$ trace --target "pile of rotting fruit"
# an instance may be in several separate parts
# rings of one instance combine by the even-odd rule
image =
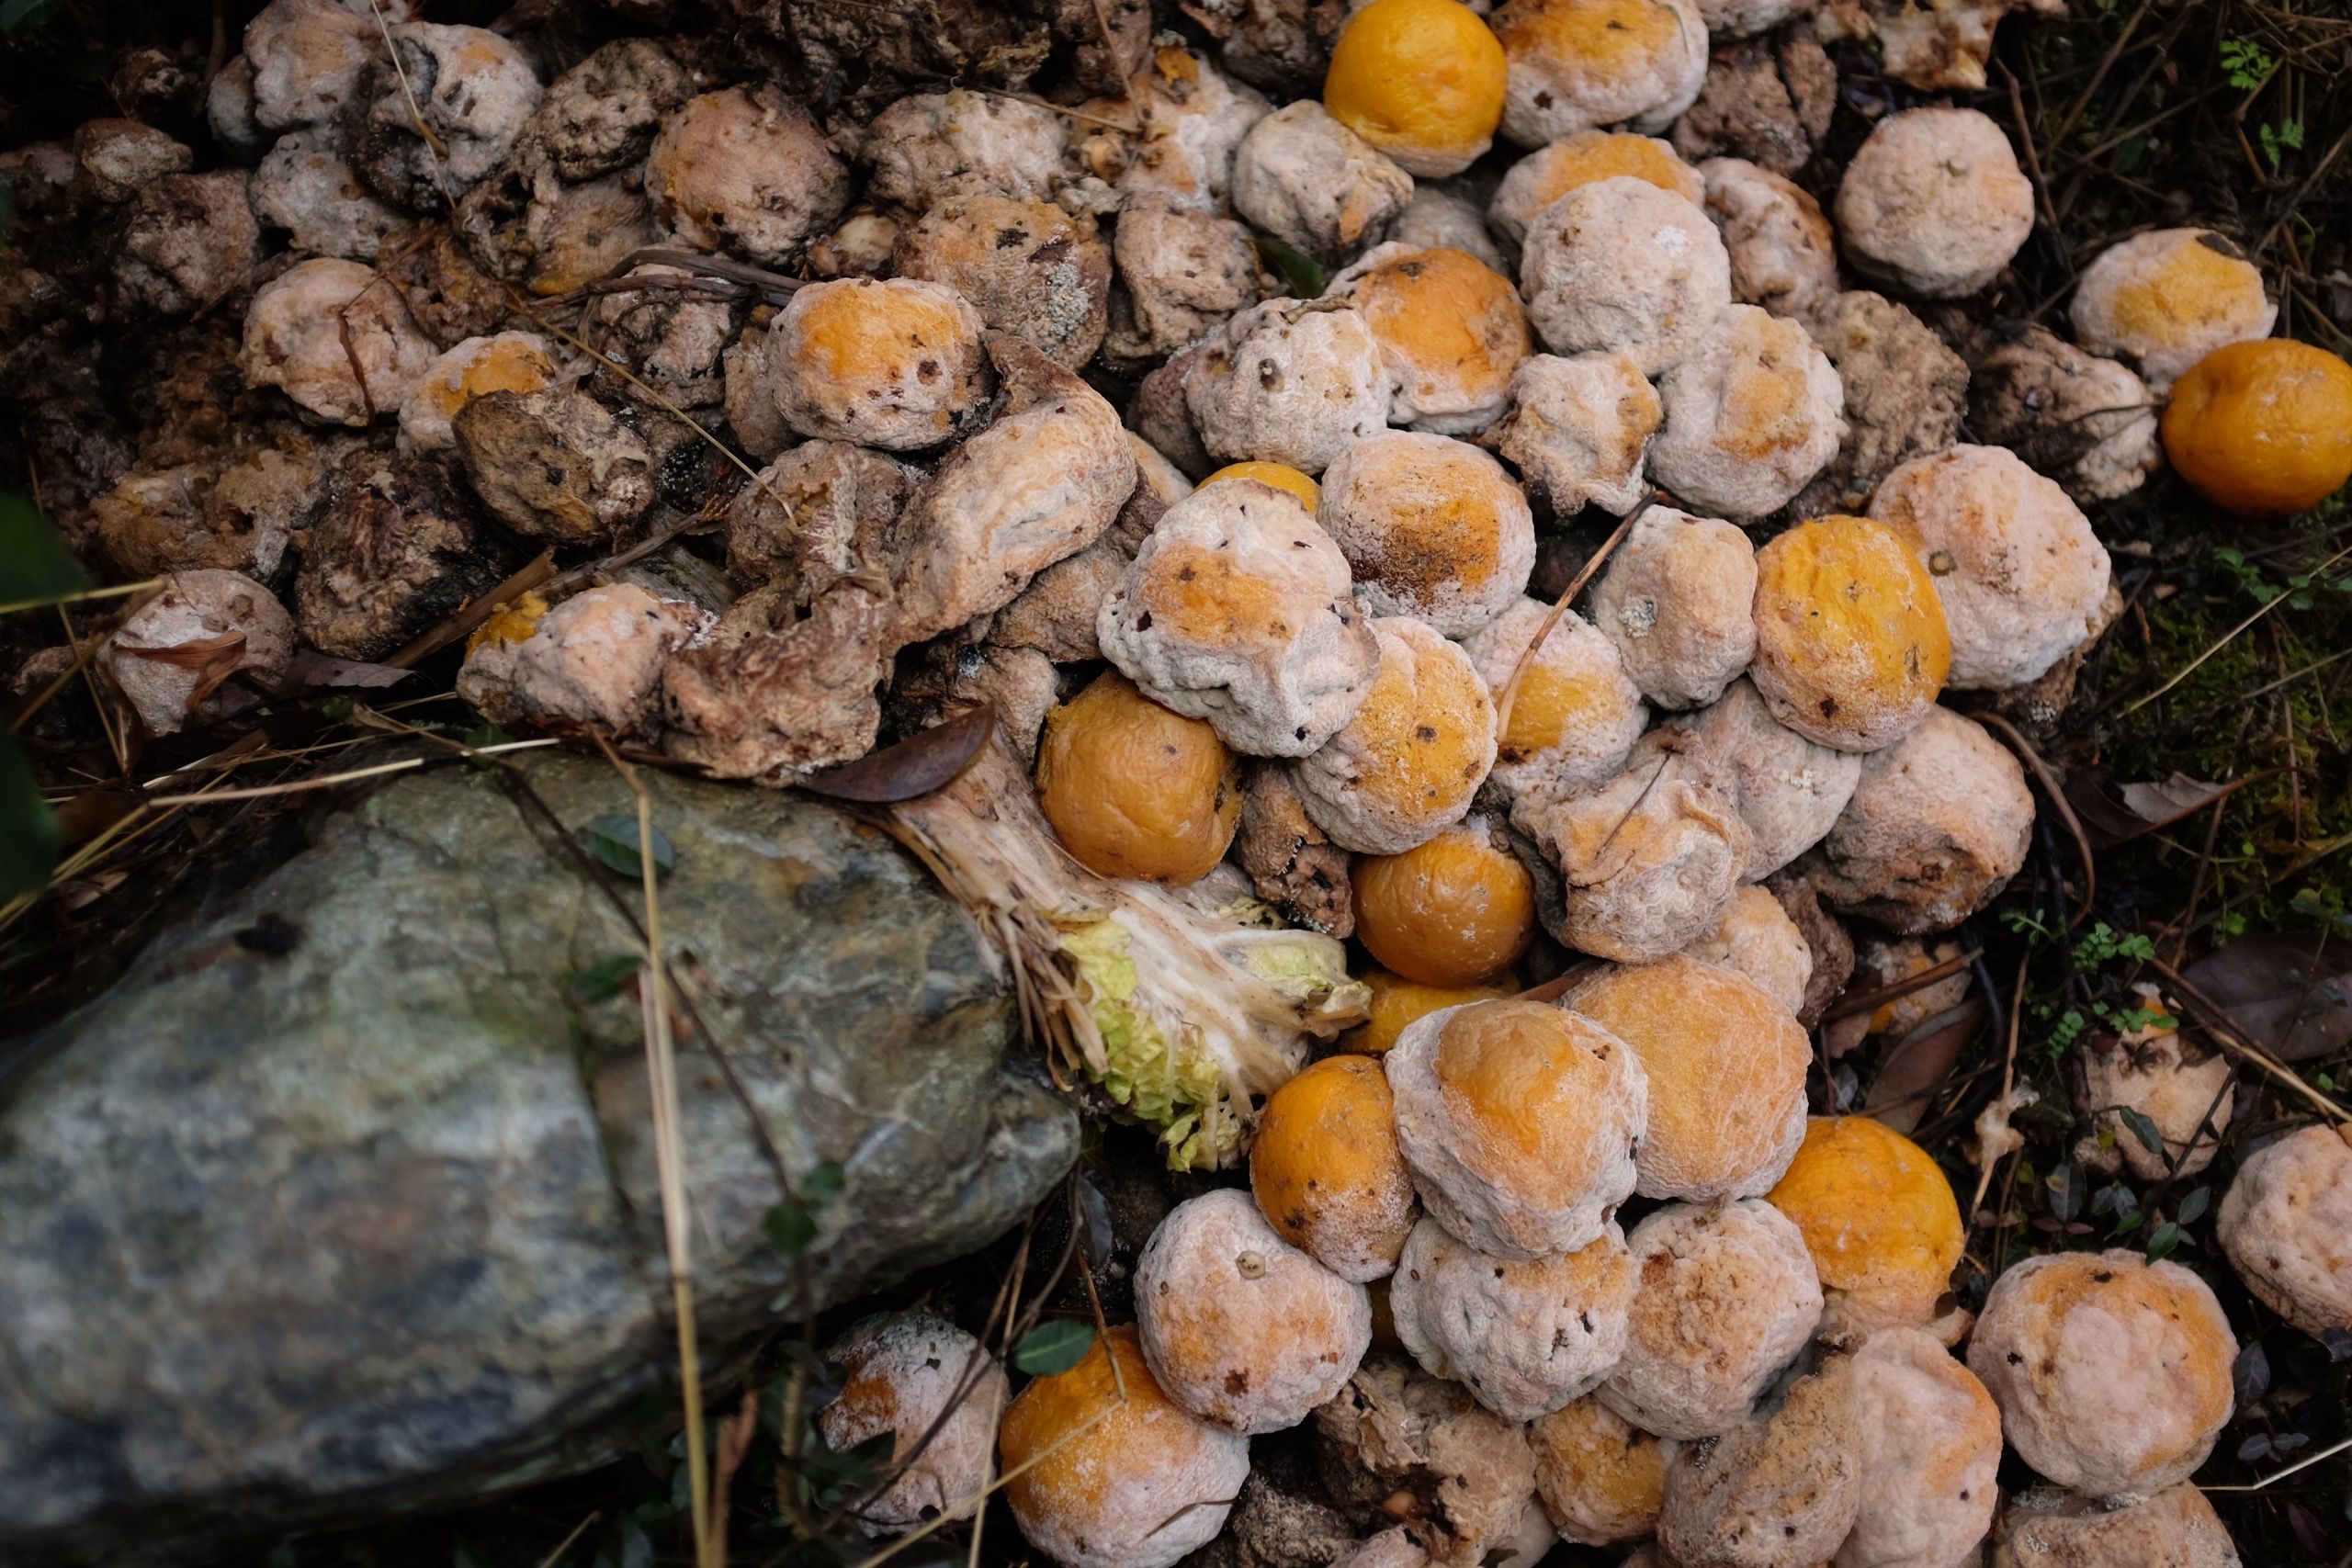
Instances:
[[[994,1483],[1034,1551],[1069,1568],[1164,1568],[1220,1536],[1262,1434],[1309,1427],[1358,1568],[1533,1562],[1562,1539],[1667,1568],[2236,1563],[2194,1472],[2231,1416],[2237,1340],[2198,1273],[2130,1250],[2052,1254],[2007,1269],[1973,1314],[1951,1291],[1974,1223],[1935,1159],[1878,1120],[1807,1113],[1814,1029],[1849,986],[1887,995],[1876,1028],[1917,1022],[1957,968],[1936,938],[1984,907],[2027,860],[2037,807],[2016,726],[2055,711],[2121,602],[2083,504],[2127,494],[2165,461],[2218,509],[2275,518],[2320,502],[2352,472],[2352,366],[2282,337],[2260,272],[2221,233],[2143,231],[2096,259],[2055,333],[1996,329],[1957,305],[1995,284],[2037,223],[2036,188],[1999,123],[1935,95],[1980,85],[1997,2],[1927,10],[1854,0],[1373,0],[1366,6],[1013,6],[898,43],[784,3],[709,37],[609,37],[591,49],[331,0],[270,0],[206,90],[194,143],[121,118],[5,157],[20,227],[1,300],[29,467],[78,554],[114,581],[161,580],[105,622],[93,668],[135,734],[156,739],[441,657],[481,719],[758,785],[788,786],[960,721],[954,781],[890,808],[893,828],[1010,946],[1040,1043],[1091,1109],[1149,1131],[1171,1168],[1242,1172],[1168,1212],[1135,1268],[1133,1311],[1067,1369],[1015,1387],[966,1328],[920,1311],[865,1320],[833,1351],[851,1380],[818,1423],[839,1450],[894,1431],[900,1457],[856,1515],[876,1535],[965,1516]],[[2219,1208],[2222,1245],[2253,1296],[2315,1337],[2352,1326],[2352,1144],[2313,1124],[2245,1159]],[[1907,96],[1814,192],[1838,81],[1821,41],[1871,36]],[[2114,1090],[2180,1162],[2227,1117],[2228,1096],[2174,1053],[2179,1092]],[[100,388],[99,323],[152,355],[132,419]],[[71,645],[24,660],[17,694],[57,690]],[[856,67],[862,85],[822,101],[784,85]],[[789,71],[740,39],[793,39]]]

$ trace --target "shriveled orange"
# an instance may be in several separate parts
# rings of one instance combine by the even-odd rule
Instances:
[[[1750,676],[1778,719],[1816,742],[1847,750],[1868,751],[1891,744],[1914,728],[1941,691],[1951,662],[1950,634],[1939,598],[1924,564],[1892,529],[1871,519],[1835,514],[1802,523],[1769,542],[1757,555],[1758,583],[1753,603],[1758,647]]]
[[[1199,879],[1221,860],[1238,828],[1242,797],[1238,761],[1205,721],[1179,715],[1149,700],[1125,677],[1111,671],[1047,715],[1037,756],[1036,783],[1042,809],[1064,844],[1080,863],[1104,875],[1182,884]]]
[[[1696,169],[1675,154],[1670,145],[1657,139],[1629,132],[1588,130],[1559,139],[1532,156],[1540,160],[1535,168],[1531,205],[1537,212],[1574,188],[1606,178],[1620,176],[1638,178],[1701,206],[1704,198],[1704,181]]]
[[[1409,980],[1384,969],[1374,969],[1361,976],[1372,992],[1368,1021],[1342,1037],[1343,1048],[1376,1056],[1387,1052],[1408,1025],[1431,1012],[1469,1002],[1510,997],[1521,988],[1515,976],[1505,973],[1486,983],[1464,987],[1438,987]]]
[[[2280,517],[2315,506],[2352,479],[2352,366],[2332,353],[2293,339],[2269,338],[2229,344],[2204,356],[2177,383],[2160,424],[2166,453],[2176,470],[2199,494],[2231,512],[2247,517]]]
[[[1157,1382],[1143,1354],[1135,1326],[1118,1325],[1097,1337],[1079,1361],[1066,1371],[1035,1379],[1006,1407],[997,1438],[1008,1504],[1030,1540],[1059,1561],[1076,1561],[1075,1549],[1088,1545],[1112,1562],[1127,1553],[1147,1554],[1152,1539],[1176,1517],[1233,1495],[1247,1469],[1247,1440],[1201,1421],[1173,1403]],[[1212,1535],[1226,1511],[1219,1506],[1199,1522]]]
[[[1530,331],[1516,286],[1473,255],[1452,247],[1431,247],[1399,254],[1361,274],[1349,296],[1390,363],[1419,400],[1432,401],[1443,395],[1457,402],[1503,398],[1514,368],[1532,351]]]
[[[1415,1192],[1396,1138],[1393,1096],[1379,1062],[1363,1055],[1334,1055],[1313,1064],[1276,1089],[1264,1105],[1250,1159],[1250,1186],[1261,1211],[1276,1232],[1346,1280],[1363,1283],[1392,1271],[1416,1216]]]
[[[1767,1199],[1802,1231],[1837,1317],[1857,1330],[1903,1324],[1922,1327],[1932,1320],[1965,1241],[1956,1197],[1939,1166],[1912,1140],[1871,1117],[1811,1118],[1797,1156]]]
[[[1502,116],[1507,64],[1502,45],[1482,18],[1456,0],[1373,0],[1349,18],[1336,40],[1323,89],[1324,107],[1336,118],[1418,177],[1441,177],[1464,169],[1487,150]]]
[[[1450,828],[1416,848],[1396,854],[1359,857],[1352,871],[1357,937],[1382,964],[1409,980],[1434,987],[1466,987],[1488,980],[1516,962],[1531,945],[1537,931],[1532,880],[1526,869],[1482,820]]]
[[[1282,463],[1261,460],[1249,460],[1229,465],[1212,473],[1201,481],[1201,488],[1227,479],[1248,479],[1259,480],[1296,496],[1310,513],[1317,510],[1320,500],[1320,488],[1314,479],[1296,468]]]

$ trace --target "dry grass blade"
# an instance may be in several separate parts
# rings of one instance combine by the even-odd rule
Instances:
[[[173,807],[272,797],[339,786],[344,784],[421,768],[440,759],[414,757],[317,777],[235,790],[218,790],[151,797],[150,807]],[[453,754],[468,758],[491,756],[563,744],[560,738],[544,738],[504,742],[476,748],[458,747]]]
[[[593,1511],[578,1523],[538,1564],[538,1568],[552,1568],[563,1556],[601,1517],[601,1513]]]
[[[162,587],[166,580],[156,578],[132,583],[89,589],[64,594],[40,597],[0,604],[0,616],[50,607],[126,596]]]
[[[701,1382],[691,1262],[691,1230],[680,1135],[681,1115],[674,1049],[671,1030],[650,796],[634,769],[606,745],[604,754],[635,796],[647,963],[640,975],[639,991],[650,1085],[650,1104],[665,1248],[672,1279],[675,1330],[682,1384],[691,1520],[697,1568],[718,1568],[712,1525],[712,1495],[701,1400]]]
[[[380,0],[370,0],[370,8],[397,77],[414,128],[427,144],[436,184],[447,208],[454,214],[458,203],[447,181],[446,167],[447,149],[424,117],[399,50],[391,37]],[[360,382],[363,400],[368,397],[364,377]]]
[[[1538,651],[1582,590],[1605,564],[1634,523],[1653,503],[1646,499],[1626,514],[1577,574],[1555,604],[1526,649],[1517,660],[1498,703],[1495,730],[1498,736],[1509,733],[1511,715],[1520,688]]]
[[[2152,958],[2147,961],[2199,1018],[2209,1037],[2227,1052],[2255,1064],[2272,1078],[2301,1096],[2339,1123],[2352,1123],[2352,1111],[2318,1091],[2269,1054],[2255,1044],[2231,1014],[2180,972],[2161,959]]]

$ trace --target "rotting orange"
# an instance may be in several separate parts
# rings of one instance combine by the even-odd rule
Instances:
[[[2204,356],[2177,383],[2160,425],[2167,455],[2181,478],[2206,499],[2238,515],[2257,518],[2284,516],[2313,507],[2352,479],[2352,366],[2335,354],[2290,338],[2267,338],[2227,344]]]
[[[1352,868],[1357,937],[1377,961],[1401,976],[1428,986],[1456,987],[1483,983],[1518,961],[1532,942],[1537,928],[1532,878],[1496,829],[1480,818],[1449,829],[1419,846],[1396,854],[1361,857]]]
[[[1504,48],[1483,18],[1455,0],[1374,0],[1350,17],[1335,42],[1323,89],[1324,106],[1332,116],[1417,177],[1439,177],[1462,171],[1486,152],[1502,115],[1506,80]]]
[[[1104,875],[1185,885],[1204,875],[1221,860],[1238,826],[1241,799],[1238,760],[1205,721],[1181,716],[1149,700],[1125,677],[1111,671],[1047,715],[1038,750],[1036,781],[1041,807],[1066,848],[1084,865]]]

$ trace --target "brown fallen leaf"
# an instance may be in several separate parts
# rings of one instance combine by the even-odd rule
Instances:
[[[413,671],[389,665],[351,660],[329,656],[309,648],[299,648],[290,660],[283,689],[288,693],[315,688],[346,688],[369,689],[387,687],[410,677]]]
[[[2096,770],[2081,770],[2068,778],[2064,794],[2095,849],[2105,850],[2167,827],[2223,798],[2248,782],[2245,778],[2215,784],[2177,772],[2164,782],[2111,784]]]
[[[242,630],[232,630],[169,646],[144,646],[127,643],[117,637],[113,647],[118,653],[197,672],[198,679],[187,700],[187,711],[192,714],[243,666],[247,637]]]
[[[2244,939],[2202,958],[2184,971],[2187,979],[2230,1017],[2251,1042],[2287,1062],[2307,1061],[2326,1055],[2352,1043],[2352,939],[2324,932],[2271,932]]]
[[[1935,1090],[1944,1082],[1987,1012],[1982,999],[1973,995],[1958,1006],[1922,1022],[1897,1043],[1887,1056],[1863,1101],[1863,1111],[1905,1135],[1917,1129]]]
[[[870,804],[885,804],[910,800],[932,793],[956,779],[980,755],[998,723],[993,705],[985,705],[841,766],[796,781],[795,787],[823,797]]]

